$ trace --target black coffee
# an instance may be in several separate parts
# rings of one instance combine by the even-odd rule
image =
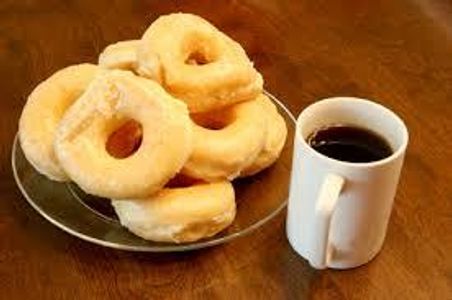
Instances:
[[[392,149],[386,140],[376,133],[369,130],[357,127],[342,125],[336,125],[329,127],[323,128],[311,134],[308,138],[308,142],[311,147],[317,151],[331,158],[348,162],[363,163],[377,161],[392,155]]]

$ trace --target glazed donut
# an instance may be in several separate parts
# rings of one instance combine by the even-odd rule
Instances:
[[[99,66],[110,69],[120,69],[134,71],[136,70],[137,62],[136,52],[139,40],[129,40],[125,41],[121,41],[110,45],[105,48],[100,55],[98,61]]]
[[[273,164],[278,158],[284,146],[287,135],[287,129],[286,124],[283,118],[279,113],[276,107],[268,97],[262,94],[260,97],[260,102],[264,108],[267,119],[267,137],[263,147],[256,159],[241,172],[240,176],[242,177],[254,175]]]
[[[121,224],[133,233],[145,239],[160,242],[170,242],[181,243],[194,241],[214,235],[231,224],[235,217],[236,209],[234,191],[231,183],[227,181],[212,183],[199,183],[189,187],[173,188],[165,188],[153,195],[144,199],[112,200],[112,204]]]
[[[225,179],[231,180],[235,178],[239,175],[243,168],[250,164],[254,161],[261,150],[266,140],[266,135],[267,125],[263,107],[259,102],[261,100],[253,100],[236,104],[229,108],[201,115],[193,115],[193,151],[189,159],[184,166],[181,172],[187,176],[202,179],[210,182]]]
[[[178,13],[160,17],[147,29],[142,38],[137,50],[138,67],[137,71],[141,75],[158,81],[174,96],[186,102],[191,113],[203,112],[217,109],[243,101],[253,99],[262,92],[263,84],[262,76],[256,70],[241,46],[201,17],[190,14]]]
[[[68,107],[83,93],[85,89],[94,77],[98,70],[97,66],[90,64],[81,64],[65,68],[55,73],[36,87],[30,95],[23,109],[19,122],[19,140],[25,156],[38,172],[46,176],[50,179],[58,181],[68,181],[69,179],[61,167],[55,155],[53,148],[54,135],[56,131],[57,125]]]
[[[76,103],[70,107],[58,126],[55,138],[55,151],[62,166],[71,179],[87,193],[107,198],[145,197],[161,189],[167,181],[179,171],[191,153],[192,145],[192,128],[186,105],[168,94],[156,83],[136,76],[130,72],[117,70],[109,71],[103,70],[93,81]],[[110,155],[106,148],[106,143],[111,133],[122,126],[131,119],[141,123],[143,137],[140,146],[131,156],[119,159]]]

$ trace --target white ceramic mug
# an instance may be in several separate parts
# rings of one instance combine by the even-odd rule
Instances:
[[[298,117],[295,136],[291,183],[288,204],[286,231],[291,246],[316,269],[335,268],[342,269],[351,268],[367,263],[380,251],[384,240],[388,223],[408,141],[408,132],[404,123],[395,113],[381,105],[367,100],[350,97],[337,97],[323,100],[310,105]],[[385,138],[393,150],[393,154],[383,159],[367,163],[354,163],[341,161],[327,157],[313,149],[306,141],[309,135],[321,128],[338,124],[351,125],[371,130]]]

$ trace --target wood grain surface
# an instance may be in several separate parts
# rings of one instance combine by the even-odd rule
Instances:
[[[361,1],[341,0],[293,1],[117,1],[1,0],[0,5],[0,164],[0,299],[363,299],[452,299],[452,154],[452,5],[451,1],[393,0]],[[368,265],[349,271],[315,271],[289,247],[284,231],[284,212],[257,232],[228,244],[204,250],[177,254],[140,254],[111,250],[79,240],[61,231],[40,217],[26,202],[15,185],[10,165],[11,146],[22,106],[35,85],[62,67],[83,61],[95,62],[100,51],[108,44],[120,40],[138,38],[158,15],[177,11],[192,12],[205,17],[242,44],[266,79],[266,88],[285,102],[295,115],[313,101],[329,96],[349,95],[375,99],[399,113],[410,129],[410,144],[384,247],[379,256]]]

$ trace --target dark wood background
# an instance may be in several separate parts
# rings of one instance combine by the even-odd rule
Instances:
[[[448,1],[397,0],[355,1],[336,0],[294,1],[116,1],[2,0],[0,4],[0,164],[0,299],[184,299],[188,298],[227,299],[452,299],[452,280],[452,162],[452,3]],[[98,54],[107,44],[120,40],[138,38],[152,21],[160,15],[176,11],[193,12],[207,18],[242,44],[264,75],[267,89],[279,97],[297,114],[307,105],[321,98],[338,95],[354,95],[378,100],[400,114],[410,129],[410,143],[385,245],[380,255],[368,265],[349,271],[314,271],[290,249],[284,233],[284,212],[256,233],[225,245],[195,252],[166,255],[128,253],[99,247],[72,237],[49,224],[26,204],[13,180],[10,164],[10,153],[19,115],[27,96],[36,84],[61,67],[84,61],[95,62]]]

